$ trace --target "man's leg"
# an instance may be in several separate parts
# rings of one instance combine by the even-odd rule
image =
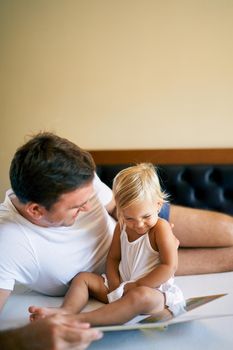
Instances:
[[[233,247],[219,248],[180,248],[178,255],[178,268],[175,275],[188,275],[195,274],[216,273],[229,271],[233,271]]]
[[[212,211],[195,209],[186,207],[171,205],[169,221],[174,224],[173,232],[179,240],[181,247],[226,247],[233,246],[233,217],[225,214]]]
[[[174,224],[173,232],[180,241],[179,260],[179,265],[177,273],[181,275],[187,274],[210,273],[228,271],[233,270],[233,217],[225,214],[212,211],[202,210],[172,205],[171,204],[169,221]]]

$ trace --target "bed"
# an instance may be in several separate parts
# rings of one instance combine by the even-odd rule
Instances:
[[[118,171],[129,165],[141,162],[150,162],[157,166],[162,185],[170,195],[171,202],[176,204],[206,209],[211,209],[233,215],[233,149],[174,149],[172,150],[112,150],[90,151],[97,165],[97,172],[102,180],[111,187],[113,178]],[[226,293],[227,295],[190,312],[191,316],[201,318],[194,321],[172,325],[162,330],[133,330],[113,332],[107,332],[103,338],[89,346],[92,350],[128,349],[164,349],[169,350],[180,349],[202,349],[206,348],[213,349],[232,349],[233,345],[232,327],[233,321],[233,272],[224,272],[226,273],[176,277],[176,281],[183,291],[186,298],[213,294]],[[58,306],[61,302],[62,298],[48,297],[31,291],[22,286],[17,286],[15,291],[9,299],[0,316],[0,330],[25,324],[28,320],[27,307],[32,304]],[[88,305],[87,310],[96,307],[101,304],[91,299]]]

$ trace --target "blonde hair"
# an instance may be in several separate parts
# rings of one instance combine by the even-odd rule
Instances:
[[[161,188],[158,175],[155,167],[150,163],[140,163],[140,164],[126,168],[119,172],[114,179],[113,184],[113,193],[115,198],[118,218],[121,225],[121,212],[122,210],[136,202],[142,201],[146,199],[149,199],[153,201],[161,201],[162,204],[167,201],[168,196]]]

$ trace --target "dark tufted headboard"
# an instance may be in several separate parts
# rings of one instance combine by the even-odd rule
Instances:
[[[210,209],[227,213],[233,215],[233,149],[201,149],[195,150],[130,150],[96,151],[90,151],[97,165],[97,172],[103,182],[111,187],[113,178],[119,171],[128,166],[141,162],[151,162],[157,167],[162,186],[170,196],[170,201],[175,204],[205,209]]]

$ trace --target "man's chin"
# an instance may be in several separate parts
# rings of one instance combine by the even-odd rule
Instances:
[[[70,222],[66,222],[61,225],[64,227],[68,227],[73,226],[73,225],[75,221],[74,219],[71,223],[71,220]]]
[[[63,226],[67,227],[72,226],[73,226],[77,218],[77,216],[74,218],[73,218],[70,220],[63,223]]]
[[[77,218],[73,218],[68,221],[58,222],[49,222],[49,225],[48,223],[45,225],[43,226],[50,227],[69,227],[73,225],[75,223],[76,219]]]

